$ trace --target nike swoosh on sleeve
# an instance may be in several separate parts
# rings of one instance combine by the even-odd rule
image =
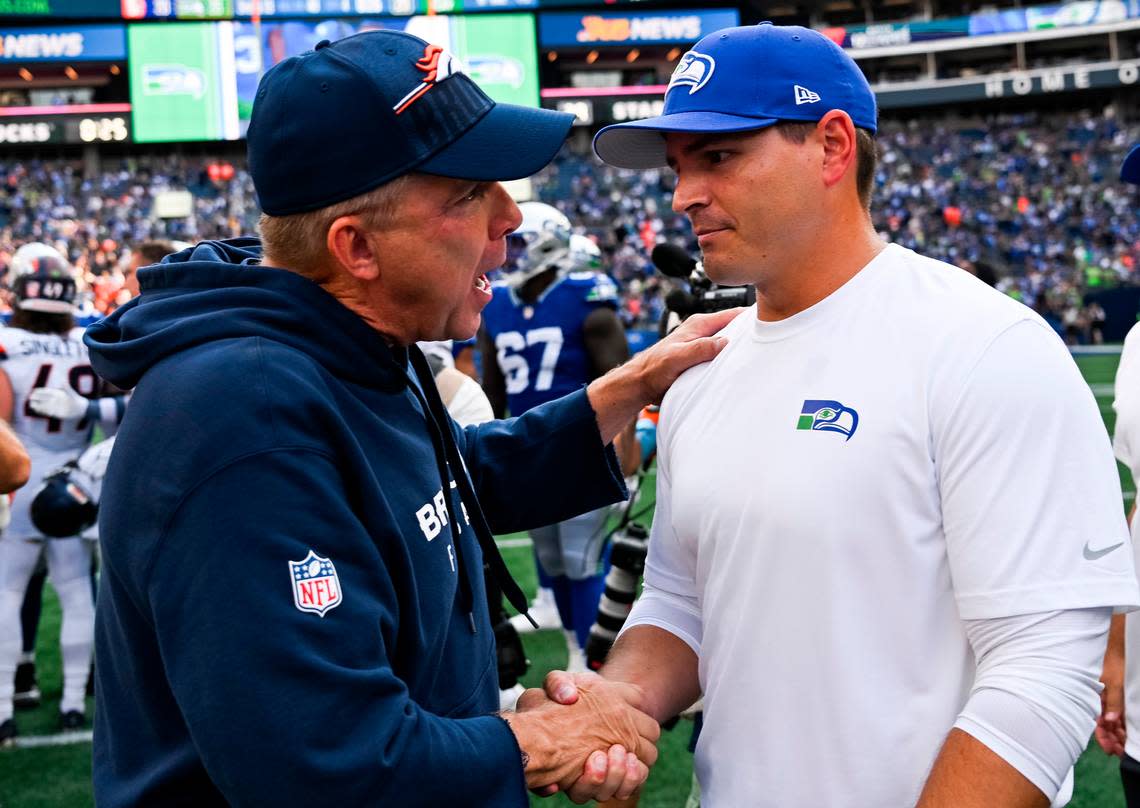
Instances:
[[[1121,547],[1125,543],[1121,542],[1102,549],[1096,550],[1091,549],[1087,541],[1083,548],[1083,556],[1086,560],[1095,561]]]

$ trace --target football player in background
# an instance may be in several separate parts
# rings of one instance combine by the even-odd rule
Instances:
[[[118,424],[125,404],[123,396],[100,397],[101,382],[88,363],[88,351],[73,320],[76,286],[73,270],[56,250],[44,244],[28,244],[18,250],[12,260],[15,311],[10,326],[0,330],[0,417],[9,422],[31,457],[31,479],[38,480],[76,456],[88,445],[96,422]],[[30,505],[35,491],[25,488],[13,497],[11,524],[0,539],[0,744],[10,742],[17,732],[12,716],[15,672],[21,653],[20,611],[29,580],[43,554],[63,611],[60,637],[64,677],[60,714],[61,729],[76,729],[85,725],[85,689],[91,660],[94,607],[91,580],[93,543],[75,536],[47,542],[32,522]]]
[[[31,464],[27,451],[8,424],[0,422],[0,493],[6,496],[0,496],[0,529],[6,526],[9,520],[8,499],[6,495],[26,484],[29,479]]]
[[[428,361],[444,404],[452,418],[463,427],[486,422],[494,418],[491,405],[485,393],[476,380],[466,373],[458,369],[452,340],[417,343]]]
[[[588,238],[571,236],[571,223],[559,210],[540,202],[521,203],[522,225],[507,238],[508,248],[503,280],[493,286],[493,297],[483,313],[484,323],[479,339],[483,370],[483,384],[496,416],[519,415],[534,407],[576,390],[630,358],[625,331],[616,313],[619,305],[616,283],[600,270],[600,252]],[[540,589],[530,611],[540,626],[552,627],[558,616],[565,631],[571,669],[585,669],[583,650],[596,613],[605,578],[599,569],[609,508],[603,508],[561,523],[530,531],[534,546]],[[614,443],[626,477],[635,472],[639,455],[632,424]],[[530,623],[517,617],[512,622],[519,631],[529,630]]]

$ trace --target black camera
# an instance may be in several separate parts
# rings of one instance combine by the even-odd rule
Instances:
[[[688,283],[689,290],[675,289],[666,294],[665,303],[668,310],[678,315],[682,320],[693,314],[708,313],[735,307],[748,306],[755,302],[755,289],[750,286],[725,286],[714,283],[706,275],[700,262],[692,258],[684,249],[672,244],[662,243],[653,248],[651,259],[655,267],[667,277],[684,280]]]
[[[605,580],[604,592],[599,602],[596,620],[590,631],[585,650],[587,666],[592,670],[600,669],[617,636],[629,615],[636,596],[637,585],[643,573],[647,552],[649,532],[645,527],[637,523],[630,522],[613,534],[610,562],[611,566]]]

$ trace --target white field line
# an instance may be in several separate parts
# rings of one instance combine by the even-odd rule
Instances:
[[[28,748],[61,746],[92,742],[93,730],[76,730],[51,735],[33,736],[17,736],[14,740],[14,745],[18,748]]]
[[[1119,354],[1122,350],[1122,345],[1118,344],[1104,345],[1069,346],[1070,353],[1075,356],[1078,355],[1102,355]]]
[[[529,538],[512,538],[508,539],[501,539],[496,541],[497,546],[502,549],[510,549],[523,548],[532,546],[532,540]]]

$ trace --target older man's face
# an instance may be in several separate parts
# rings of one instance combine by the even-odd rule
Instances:
[[[429,175],[414,175],[409,180],[390,224],[374,235],[376,252],[380,259],[380,277],[374,287],[386,312],[386,321],[394,323],[394,336],[402,342],[448,339],[469,339],[478,329],[482,310],[492,297],[486,273],[502,265],[505,259],[505,236],[518,227],[522,219],[518,207],[499,183],[460,180]]]

